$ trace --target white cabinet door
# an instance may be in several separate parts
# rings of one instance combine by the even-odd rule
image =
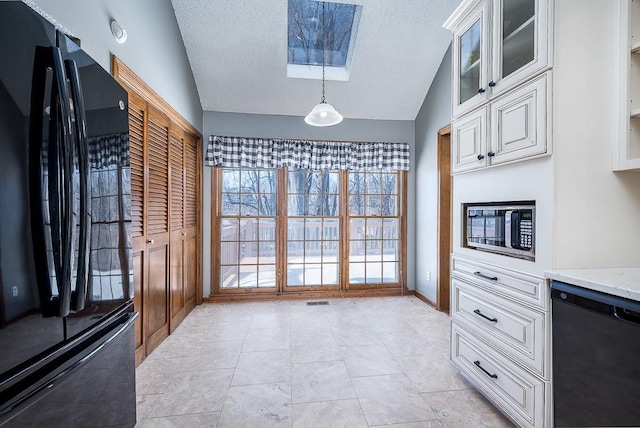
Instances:
[[[491,103],[491,141],[490,150],[487,155],[491,158],[491,164],[493,165],[544,154],[548,153],[548,121],[550,122],[551,105],[547,101],[551,80],[547,73],[497,99]]]
[[[474,9],[468,15],[453,31],[453,116],[456,117],[474,108],[487,101],[490,93],[487,86],[489,80],[490,64],[490,50],[489,46],[490,28],[490,2],[483,2]]]
[[[487,145],[487,122],[488,106],[482,108],[454,121],[452,125],[452,173],[458,173],[472,170],[488,166],[487,165],[486,149]]]
[[[544,69],[551,66],[552,59],[550,55],[551,51],[552,36],[550,32],[549,0],[494,0],[492,11],[493,24],[492,29],[492,67],[491,80],[489,84],[492,88],[492,96],[497,95],[515,86]]]

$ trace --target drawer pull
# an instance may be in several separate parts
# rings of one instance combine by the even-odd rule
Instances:
[[[495,374],[492,374],[482,367],[480,361],[477,360],[473,363],[492,379],[496,379],[499,377]]]
[[[498,281],[498,278],[495,276],[492,277],[484,274],[479,271],[474,272],[474,276],[475,275],[488,280],[494,281]]]
[[[496,322],[498,321],[497,318],[490,318],[483,314],[481,312],[479,309],[475,309],[477,310],[472,311],[476,314],[482,317],[491,322]]]

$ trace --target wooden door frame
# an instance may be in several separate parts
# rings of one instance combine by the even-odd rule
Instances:
[[[452,249],[452,195],[453,185],[451,173],[451,145],[450,141],[451,133],[451,125],[448,125],[438,131],[437,144],[438,182],[438,198],[437,235],[438,249],[437,278],[436,307],[439,311],[449,312],[450,300],[450,256]]]

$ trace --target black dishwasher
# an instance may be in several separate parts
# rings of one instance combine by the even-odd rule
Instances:
[[[559,282],[552,281],[553,364],[554,418],[556,427],[640,427],[640,302],[630,300]]]

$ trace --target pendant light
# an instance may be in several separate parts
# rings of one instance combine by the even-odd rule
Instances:
[[[339,123],[343,120],[343,116],[330,104],[325,101],[325,67],[326,45],[325,22],[325,2],[322,2],[323,49],[322,72],[322,95],[321,102],[315,106],[313,108],[309,114],[304,119],[306,123],[312,126],[321,127],[333,126]]]

